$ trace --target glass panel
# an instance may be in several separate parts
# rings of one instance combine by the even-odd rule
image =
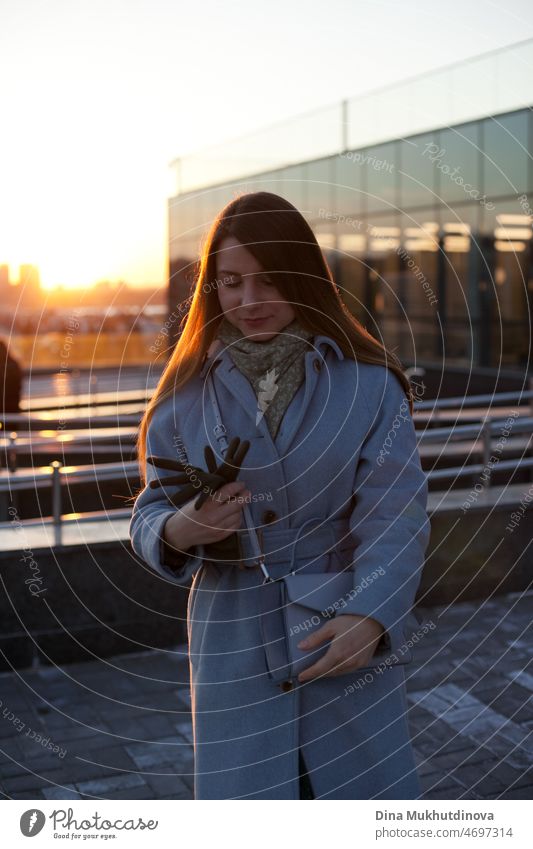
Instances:
[[[398,286],[398,295],[405,317],[400,336],[399,354],[403,362],[414,362],[419,359],[434,360],[440,358],[442,343],[439,315],[439,292],[438,279],[439,269],[438,222],[432,208],[418,213],[406,213],[401,216],[401,231],[399,253]]]
[[[241,192],[245,190],[243,183],[234,183],[208,189],[203,191],[203,210],[204,232],[208,231],[218,213],[237,195]]]
[[[334,223],[330,223],[318,221],[310,222],[310,224],[319,244],[324,252],[332,251],[335,252],[337,245],[337,235],[336,228]]]
[[[438,152],[435,134],[429,133],[398,141],[399,149],[399,205],[403,211],[407,208],[428,206],[436,203],[436,173],[435,168],[428,156],[428,151]]]
[[[448,113],[448,119],[438,121],[441,126],[445,124],[449,126],[505,110],[505,106],[501,109],[495,96],[498,72],[497,57],[495,53],[490,53],[486,56],[482,55],[447,69],[448,81],[448,89],[445,109]]]
[[[370,321],[369,308],[372,295],[371,291],[370,270],[367,260],[368,235],[366,222],[354,219],[353,226],[347,221],[337,224],[337,260],[335,280],[340,289],[342,299],[350,311],[365,327]]]
[[[171,260],[180,255],[182,242],[185,240],[184,232],[186,229],[186,208],[180,198],[174,198],[169,200],[168,205],[168,222],[169,234],[168,245],[169,259]]]
[[[363,214],[366,206],[365,198],[366,186],[364,170],[361,166],[359,161],[360,157],[356,156],[357,151],[350,151],[333,158],[333,180],[335,184],[334,198],[334,210],[340,216],[358,217]]]
[[[479,136],[479,123],[474,123],[438,131],[436,143],[438,151],[430,148],[424,153],[436,170],[437,176],[438,195],[447,203],[476,200],[480,201],[483,195],[480,171]]]
[[[533,196],[507,203],[500,203],[494,212],[484,211],[482,232],[486,269],[479,285],[484,303],[486,323],[491,327],[487,342],[490,346],[490,364],[495,366],[504,365],[524,365],[528,359],[531,343],[530,328],[533,322],[533,283],[530,272],[533,262],[532,226],[533,220]]]
[[[508,112],[519,107],[529,107],[531,103],[531,69],[533,62],[533,38],[526,41],[508,46],[491,54],[494,69],[490,78],[493,86],[485,86],[485,88],[493,88],[495,104],[491,110],[486,110],[485,114],[501,112]]]
[[[204,233],[202,214],[202,198],[195,193],[189,195],[179,196],[169,202],[169,255],[172,259],[176,254],[177,244],[183,244],[194,245],[194,254],[198,252],[201,239]]]
[[[484,178],[484,190],[489,198],[499,195],[520,194],[528,190],[528,112],[520,112],[512,115],[490,118],[483,122],[483,150],[482,163]]]
[[[368,219],[366,260],[371,269],[370,276],[370,312],[377,326],[371,331],[389,348],[398,353],[402,330],[405,325],[405,319],[398,296],[400,260],[398,250],[400,243],[400,217],[394,214],[385,216],[375,216]]]
[[[189,191],[193,188],[235,179],[252,174],[330,155],[349,149],[359,149],[420,133],[429,132],[437,126],[445,127],[529,107],[531,103],[531,67],[533,63],[533,39],[522,42],[440,69],[309,112],[175,160],[174,167],[178,191]]]
[[[249,192],[264,191],[269,192],[283,196],[285,185],[283,178],[283,169],[267,172],[248,178],[240,183],[240,191],[245,192]]]
[[[458,205],[452,210],[441,209],[438,216],[440,223],[439,238],[440,254],[439,277],[438,283],[441,319],[443,324],[444,336],[443,356],[455,363],[469,365],[476,361],[479,354],[481,329],[480,324],[480,314],[477,293],[477,283],[479,272],[478,240],[481,211],[479,204]]]
[[[180,306],[178,325],[182,316],[186,314],[188,306],[187,301],[191,294],[197,268],[196,264],[198,256],[197,248],[195,242],[185,239],[180,239],[175,242],[175,253],[169,260],[169,304],[172,310]],[[177,331],[177,325],[173,329],[173,333]]]
[[[393,208],[397,208],[398,202],[397,186],[398,180],[398,165],[397,160],[398,142],[391,142],[386,144],[370,148],[365,151],[360,152],[362,167],[366,170],[367,180],[367,211],[385,209],[389,211]]]
[[[308,165],[304,163],[305,164],[292,166],[285,168],[282,173],[283,183],[283,190],[278,193],[294,205],[301,213],[306,207]]]
[[[334,210],[333,184],[334,178],[334,163],[331,157],[330,158],[318,160],[308,163],[307,170],[307,194],[305,207],[306,211],[306,218],[311,219],[323,218],[327,212]]]

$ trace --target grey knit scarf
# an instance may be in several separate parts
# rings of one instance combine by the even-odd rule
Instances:
[[[240,330],[223,317],[217,333],[218,338],[228,347],[228,354],[237,367],[250,382],[257,396],[258,402],[256,417],[256,425],[265,416],[272,439],[276,436],[282,417],[305,376],[305,353],[312,348],[313,333],[306,330],[296,318],[271,339],[265,342],[256,342],[244,336]]]

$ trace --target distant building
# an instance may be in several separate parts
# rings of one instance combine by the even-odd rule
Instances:
[[[40,291],[40,277],[38,267],[31,265],[25,264],[20,266],[19,273],[19,285],[24,286],[24,288],[28,293]]]
[[[533,322],[533,158],[533,77],[525,72],[533,63],[533,39],[499,50],[296,119],[283,127],[269,128],[251,137],[177,161],[180,183],[177,196],[169,199],[169,309],[174,310],[190,293],[201,242],[218,211],[237,194],[247,191],[269,190],[290,200],[307,218],[323,248],[345,303],[364,325],[406,363],[417,362],[516,367],[528,362]]]
[[[6,264],[2,264],[0,267],[0,297],[3,299],[9,292],[10,283],[9,270],[9,266]]]

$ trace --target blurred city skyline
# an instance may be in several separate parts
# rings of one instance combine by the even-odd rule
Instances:
[[[416,2],[367,4],[334,0],[323,10],[311,10],[308,3],[274,0],[265,16],[263,4],[239,0],[228,7],[208,0],[197,7],[163,0],[117,0],[112,4],[97,0],[76,3],[0,0],[0,72],[9,83],[0,93],[0,105],[7,129],[0,140],[0,266],[9,266],[9,280],[21,280],[19,267],[36,268],[41,288],[88,288],[99,281],[126,282],[133,287],[163,287],[167,281],[167,198],[174,193],[170,162],[179,157],[330,103],[533,36],[533,13],[529,2],[515,0],[503,6],[482,0],[470,6],[452,0],[444,12],[421,8]]]

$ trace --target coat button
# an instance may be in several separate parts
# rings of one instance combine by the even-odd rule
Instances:
[[[283,692],[287,692],[293,689],[293,684],[292,680],[286,680],[281,683],[281,688]]]
[[[320,372],[321,368],[321,365],[320,360],[319,360],[315,358],[313,361],[313,366],[316,372]]]
[[[270,510],[268,510],[263,513],[263,523],[267,524],[271,523],[277,519],[277,515],[274,511]]]

